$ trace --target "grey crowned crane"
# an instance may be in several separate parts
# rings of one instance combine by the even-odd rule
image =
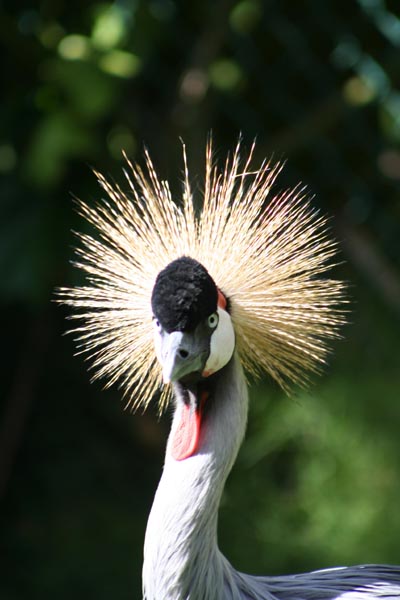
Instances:
[[[329,351],[329,340],[337,336],[343,317],[344,286],[341,282],[324,277],[336,252],[335,242],[330,239],[325,218],[313,210],[302,187],[266,199],[281,167],[263,163],[257,170],[252,167],[253,147],[247,157],[242,160],[240,143],[221,171],[214,165],[210,142],[206,154],[206,176],[200,211],[195,208],[184,151],[185,168],[182,203],[174,203],[168,184],[159,180],[147,154],[147,172],[128,162],[128,195],[99,174],[99,180],[109,198],[93,208],[79,202],[81,214],[99,231],[99,238],[81,234],[77,265],[87,273],[88,286],[60,290],[61,300],[79,310],[72,316],[82,321],[76,328],[81,349],[91,355],[97,377],[106,377],[109,383],[122,381],[130,406],[145,408],[160,388],[159,405],[162,412],[173,399],[173,419],[165,457],[165,465],[148,521],[144,547],[143,596],[146,600],[335,600],[400,599],[400,567],[372,565],[330,569],[303,574],[278,577],[253,576],[237,572],[219,550],[217,542],[218,509],[225,482],[234,463],[246,430],[248,395],[244,371],[254,375],[267,372],[286,390],[291,382],[305,386],[310,373],[319,370]]]

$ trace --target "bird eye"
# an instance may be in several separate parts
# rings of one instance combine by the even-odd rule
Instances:
[[[162,328],[161,324],[160,324],[159,320],[155,319],[154,320],[154,325],[158,332],[161,332]]]
[[[215,329],[218,324],[218,314],[216,313],[214,313],[210,315],[207,320],[207,323],[210,328]]]

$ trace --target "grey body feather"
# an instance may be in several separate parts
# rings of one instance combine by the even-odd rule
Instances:
[[[170,455],[168,442],[164,469],[149,518],[145,541],[143,575],[143,592],[145,600],[347,600],[400,599],[400,567],[370,565],[330,569],[302,574],[277,577],[259,577],[240,573],[234,569],[218,549],[217,538],[218,509],[225,482],[236,458],[246,427],[248,403],[247,389],[239,360],[235,356],[221,372],[212,406],[203,427],[199,452],[188,459],[176,462]],[[182,400],[176,388],[176,409],[171,431],[177,426]]]

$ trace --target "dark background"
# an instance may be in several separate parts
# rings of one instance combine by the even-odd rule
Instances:
[[[287,399],[269,380],[253,386],[248,436],[224,494],[220,522],[220,546],[237,568],[254,573],[284,573],[352,563],[400,562],[400,371],[399,350],[400,284],[400,9],[397,0],[218,1],[123,0],[112,3],[47,0],[3,3],[0,19],[3,69],[0,147],[0,266],[2,360],[0,423],[0,599],[140,598],[140,574],[145,523],[160,472],[170,417],[157,421],[154,407],[144,416],[125,413],[118,388],[102,392],[100,383],[91,384],[82,357],[73,358],[74,343],[65,332],[67,310],[52,303],[55,286],[78,283],[80,276],[70,264],[74,240],[71,230],[86,228],[73,210],[72,193],[92,203],[101,194],[90,166],[122,180],[122,149],[139,162],[146,143],[160,172],[179,193],[182,168],[180,135],[187,144],[191,173],[203,174],[206,134],[212,129],[220,157],[233,147],[241,131],[246,145],[257,135],[257,157],[272,156],[288,159],[281,187],[303,180],[316,195],[315,204],[331,215],[344,262],[335,272],[351,284],[352,315],[324,376],[309,391]]]

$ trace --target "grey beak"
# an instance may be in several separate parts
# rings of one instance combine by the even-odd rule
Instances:
[[[168,383],[172,381],[177,381],[187,374],[203,370],[209,353],[209,348],[204,340],[196,340],[196,336],[192,333],[188,333],[176,331],[169,334],[164,334],[162,342],[161,352],[163,361],[163,377],[164,383]]]

